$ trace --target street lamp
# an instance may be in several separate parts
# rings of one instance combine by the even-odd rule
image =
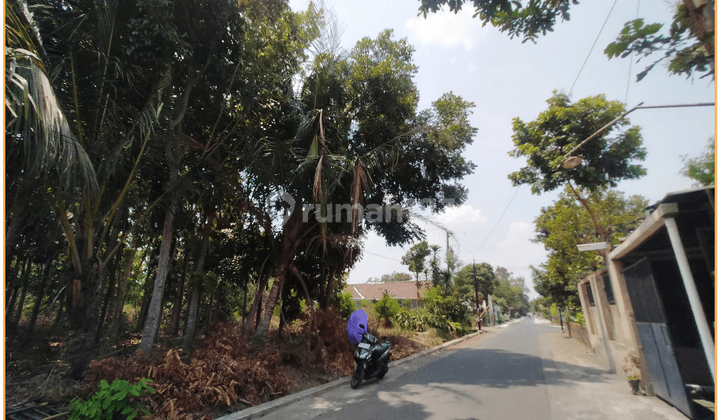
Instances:
[[[586,143],[595,137],[608,128],[612,126],[618,121],[626,116],[630,113],[639,108],[645,102],[641,102],[637,106],[626,112],[601,128],[580,143],[567,153],[565,157],[564,161],[562,165],[564,169],[570,169],[574,168],[578,166],[582,163],[582,158],[578,156],[573,156],[571,155]]]
[[[582,162],[582,158],[578,156],[573,156],[572,154],[589,141],[630,113],[637,109],[675,108],[684,107],[695,107],[714,106],[716,103],[707,103],[687,104],[671,105],[649,106],[641,106],[645,103],[643,101],[636,106],[604,126],[577,145],[565,155],[562,167],[566,169],[571,169],[579,166]]]

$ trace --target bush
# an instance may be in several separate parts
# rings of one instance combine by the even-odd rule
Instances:
[[[357,310],[355,303],[352,298],[352,294],[347,292],[342,292],[334,297],[333,304],[337,309],[345,320],[349,318],[353,311]]]
[[[154,389],[147,384],[151,379],[141,379],[137,385],[130,385],[126,380],[116,380],[111,384],[104,380],[100,382],[99,390],[87,401],[75,398],[72,402],[72,411],[69,420],[78,420],[113,419],[118,414],[127,420],[131,420],[137,416],[141,411],[144,415],[149,416],[150,412],[138,402],[132,403],[127,402],[129,396],[137,397],[144,396],[147,392],[154,393]]]
[[[455,332],[471,326],[471,318],[469,309],[451,296],[446,296],[442,295],[438,286],[428,289],[424,299],[428,325],[443,333]]]
[[[380,319],[384,319],[386,321],[386,325],[392,325],[392,320],[395,316],[400,310],[400,305],[398,301],[386,292],[383,294],[383,298],[373,304],[376,313]]]
[[[567,317],[567,321],[576,323],[580,325],[585,325],[585,320],[584,315],[582,311],[572,313],[568,313]]]
[[[425,331],[427,327],[427,316],[423,313],[412,312],[406,309],[402,309],[395,315],[394,319],[397,323],[400,328],[404,330],[412,331],[421,332]]]

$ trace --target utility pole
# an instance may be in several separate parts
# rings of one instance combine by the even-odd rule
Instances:
[[[475,313],[478,326],[478,331],[480,331],[482,324],[480,318],[479,296],[477,276],[476,271],[475,261],[473,258],[473,280],[475,295]]]
[[[446,258],[447,270],[449,274],[450,272],[450,255],[451,251],[449,245],[449,232],[446,232]]]

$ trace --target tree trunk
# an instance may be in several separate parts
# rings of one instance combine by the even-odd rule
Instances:
[[[334,276],[335,271],[333,270],[329,276],[328,276],[326,292],[325,296],[325,300],[323,304],[322,309],[328,309],[332,300],[333,294],[333,290],[335,278],[335,274]]]
[[[99,329],[96,334],[99,340],[102,336],[102,328],[105,323],[105,321],[112,297],[115,291],[115,286],[117,279],[116,273],[122,251],[117,253],[112,262],[108,271],[110,277],[104,299],[101,307],[101,311],[98,324]]]
[[[264,345],[266,342],[270,324],[273,314],[274,308],[276,305],[285,283],[287,272],[287,264],[283,262],[279,266],[276,272],[272,288],[262,311],[261,317],[252,340],[253,345]]]
[[[10,325],[8,326],[11,331],[16,331],[18,325],[21,318],[25,299],[27,295],[28,290],[30,286],[29,281],[29,275],[31,271],[32,267],[32,263],[30,262],[30,258],[28,258],[24,271],[22,275],[21,282],[22,291],[18,302],[17,309],[13,312],[11,312]]]
[[[5,255],[6,261],[10,261],[13,255],[18,236],[23,227],[23,216],[27,202],[25,199],[16,197],[11,208],[10,207],[8,217],[10,221],[7,227],[5,241]]]
[[[187,351],[190,351],[194,344],[195,333],[198,321],[198,311],[202,279],[204,275],[204,269],[208,248],[209,238],[215,218],[215,211],[212,209],[206,213],[206,222],[203,230],[201,242],[200,252],[192,280],[192,290],[190,304],[188,314],[188,318],[183,348]]]
[[[287,298],[286,294],[288,293],[283,293],[283,298],[281,299],[280,316],[278,331],[278,337],[281,341],[283,338],[283,332],[285,325],[285,319],[283,311],[286,304],[286,300]]]
[[[209,300],[208,308],[206,314],[206,321],[203,330],[206,334],[209,333],[212,326],[213,317],[215,308],[219,299],[220,294],[221,292],[221,288],[219,284],[216,289],[216,293],[210,296],[209,295],[210,302]]]
[[[105,287],[107,274],[107,268],[104,264],[100,264],[93,270],[88,271],[96,273],[97,278],[97,282],[89,281],[90,284],[95,283],[94,290],[88,294],[90,298],[86,306],[79,337],[80,343],[80,348],[74,355],[71,361],[71,376],[75,379],[80,379],[96,352],[97,341],[96,339],[99,328],[99,314],[103,296],[103,291]]]
[[[6,300],[6,318],[7,316],[10,302],[14,297],[17,291],[15,286],[18,272],[22,263],[20,258],[14,258],[14,262],[6,265],[5,269],[6,277],[5,288],[6,292],[5,296]]]
[[[303,223],[301,221],[302,213],[301,206],[296,206],[295,210],[284,226],[283,243],[282,253],[278,256],[278,261],[275,279],[266,303],[263,309],[261,318],[252,340],[254,345],[265,345],[269,328],[272,317],[274,308],[283,289],[287,274],[288,268],[295,256],[298,248],[301,237],[301,231]]]
[[[245,321],[244,329],[245,333],[249,335],[256,329],[258,324],[259,324],[262,307],[263,296],[268,283],[269,277],[264,274],[264,264],[259,274],[258,285],[251,308]]]
[[[22,271],[18,272],[11,281],[12,286],[12,290],[10,300],[7,305],[5,316],[5,320],[11,320],[14,313],[14,309],[17,298],[21,288],[22,282],[21,280],[17,280],[18,277],[23,277],[28,269],[30,259],[26,258],[24,263],[21,268]]]
[[[174,234],[173,227],[173,223],[176,207],[177,198],[173,197],[169,206],[166,212],[159,254],[157,273],[155,280],[151,299],[146,320],[145,320],[141,342],[139,348],[145,356],[149,358],[154,345],[159,326],[162,316],[162,304],[165,282],[170,269],[170,253]],[[175,173],[177,176],[177,169]]]
[[[690,23],[690,29],[693,34],[702,44],[708,55],[714,58],[715,52],[715,47],[714,43],[715,37],[709,34],[714,31],[714,25],[715,11],[714,2],[701,1],[697,0],[683,0],[687,13],[687,17]],[[714,72],[714,60],[712,60],[710,65]]]
[[[119,282],[118,282],[116,295],[114,305],[110,310],[110,316],[107,331],[107,339],[101,347],[101,354],[106,354],[109,350],[118,335],[122,318],[123,311],[129,280],[135,260],[135,258],[139,244],[139,236],[136,236],[130,248],[123,253],[126,255],[126,265]]]
[[[175,299],[173,303],[173,308],[170,320],[170,333],[171,337],[177,337],[179,332],[180,321],[183,303],[183,298],[187,271],[189,251],[185,249],[184,255],[183,270],[178,282]]]
[[[244,293],[243,298],[243,312],[242,310],[243,318],[243,324],[245,323],[246,319],[245,320],[247,313],[247,305],[248,285],[248,279],[246,279],[244,284],[243,293]]]
[[[63,310],[65,306],[61,303],[64,298],[64,296],[59,296],[58,310],[56,316],[56,317],[53,323],[53,328],[57,330],[59,327],[62,316]],[[63,292],[59,292],[62,294],[66,293],[65,291],[61,291]]]
[[[28,338],[34,330],[35,325],[39,314],[41,304],[44,296],[51,267],[53,262],[55,258],[55,252],[49,257],[42,275],[41,282],[36,292],[36,298],[32,314],[30,320],[28,324]]]
[[[154,279],[153,266],[155,262],[152,258],[148,264],[148,265],[145,283],[143,287],[143,298],[141,302],[141,306],[137,321],[136,331],[140,331],[146,320],[152,296],[152,291],[154,284]]]

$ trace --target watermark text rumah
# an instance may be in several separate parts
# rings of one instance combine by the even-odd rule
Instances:
[[[402,223],[405,217],[409,217],[409,209],[417,206],[421,208],[434,207],[435,199],[424,199],[417,202],[410,200],[403,204],[369,204],[364,206],[360,204],[340,204],[336,203],[318,204],[314,203],[302,204],[302,222],[307,223],[313,218],[320,223],[350,223],[363,220],[370,222],[393,222]],[[270,210],[274,201],[280,199],[286,204],[283,224],[287,222],[291,213],[295,210],[296,202],[289,193],[279,193],[272,196],[268,199],[266,208]],[[440,200],[442,207],[455,204],[455,199],[447,198]]]

